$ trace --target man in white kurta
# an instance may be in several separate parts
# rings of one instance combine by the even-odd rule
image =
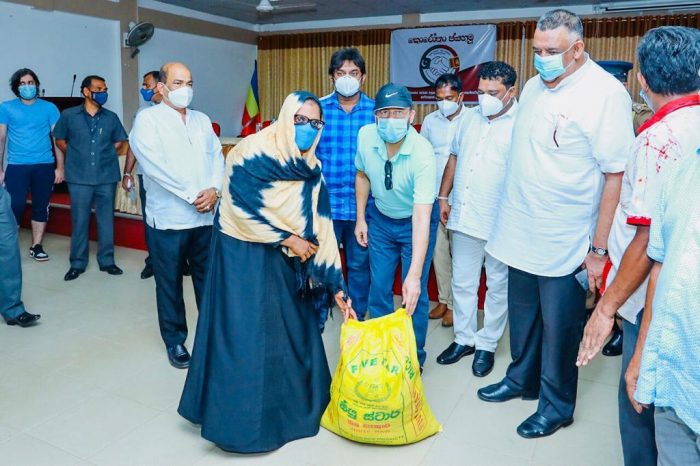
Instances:
[[[465,114],[451,146],[451,155],[442,181],[439,198],[441,209],[441,216],[452,236],[452,284],[454,308],[454,342],[436,359],[439,364],[452,364],[468,354],[475,353],[472,368],[473,375],[480,377],[487,375],[493,368],[495,351],[507,321],[507,295],[508,267],[484,251],[498,210],[510,151],[512,130],[518,107],[515,97],[516,72],[509,64],[493,61],[480,65],[479,96],[480,106],[464,110]],[[488,290],[486,296],[483,328],[478,331],[477,320],[478,294],[482,269],[485,264]]]
[[[160,329],[171,365],[178,368],[188,368],[190,356],[184,345],[187,335],[187,327],[182,285],[184,263],[188,261],[198,307],[203,288],[209,258],[208,253],[215,208],[220,197],[224,174],[224,161],[219,140],[214,133],[210,119],[203,113],[188,109],[193,94],[191,73],[183,64],[169,63],[161,69],[158,91],[163,97],[161,104],[139,111],[130,135],[130,144],[143,172],[144,186],[149,195],[144,217],[149,230],[148,243],[156,284],[156,294]]]

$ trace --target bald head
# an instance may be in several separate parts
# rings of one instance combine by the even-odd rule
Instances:
[[[180,81],[184,83],[191,83],[192,79],[191,72],[185,64],[178,62],[170,62],[163,65],[160,70],[159,81],[167,85],[168,87],[176,81]]]

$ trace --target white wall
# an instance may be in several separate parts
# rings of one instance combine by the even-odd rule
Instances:
[[[0,101],[4,101],[15,97],[10,90],[8,82],[12,73],[20,68],[26,67],[35,71],[47,96],[70,96],[73,73],[77,75],[74,96],[79,94],[80,83],[86,75],[95,74],[105,77],[109,90],[109,99],[106,107],[123,117],[119,21],[115,21],[52,11],[46,11],[0,1],[0,43],[4,45],[0,63]]]
[[[255,45],[198,36],[169,30],[157,29],[152,39],[142,47],[138,59],[140,76],[151,70],[158,70],[163,63],[174,61],[180,61],[186,64],[192,71],[194,83],[194,96],[192,107],[207,114],[212,121],[221,124],[222,136],[236,136],[240,133],[242,112],[256,57],[257,49]]]

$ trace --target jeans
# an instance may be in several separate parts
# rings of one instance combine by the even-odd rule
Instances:
[[[347,277],[348,293],[359,320],[362,320],[366,314],[367,310],[369,290],[370,284],[369,279],[370,273],[368,248],[360,246],[356,239],[354,234],[356,222],[347,220],[333,220],[333,224],[336,238],[339,246],[343,243],[347,272]]]
[[[410,267],[412,256],[412,218],[400,219],[393,219],[384,215],[374,206],[369,206],[370,215],[368,225],[369,250],[371,277],[368,306],[370,318],[375,318],[390,314],[395,311],[392,288],[397,267],[400,261],[402,268],[402,279],[404,279]],[[429,302],[427,287],[429,272],[435,244],[437,227],[439,220],[439,210],[434,206],[432,210],[429,233],[429,240],[421,277],[421,293],[412,320],[417,346],[419,365],[423,366],[426,359],[425,344],[428,324]]]
[[[10,196],[4,187],[0,184],[0,315],[7,320],[14,319],[26,311],[21,300],[22,280],[21,260],[19,249],[17,224],[11,208]]]

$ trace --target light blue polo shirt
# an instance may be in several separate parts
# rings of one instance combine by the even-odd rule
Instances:
[[[391,159],[393,188],[387,191],[384,183],[387,154],[385,142],[379,136],[376,124],[362,126],[358,134],[358,148],[355,160],[357,170],[364,172],[370,181],[372,194],[377,208],[382,214],[395,219],[404,219],[412,216],[414,204],[433,204],[436,197],[435,183],[436,173],[435,157],[432,145],[411,126],[404,141],[396,155]]]

